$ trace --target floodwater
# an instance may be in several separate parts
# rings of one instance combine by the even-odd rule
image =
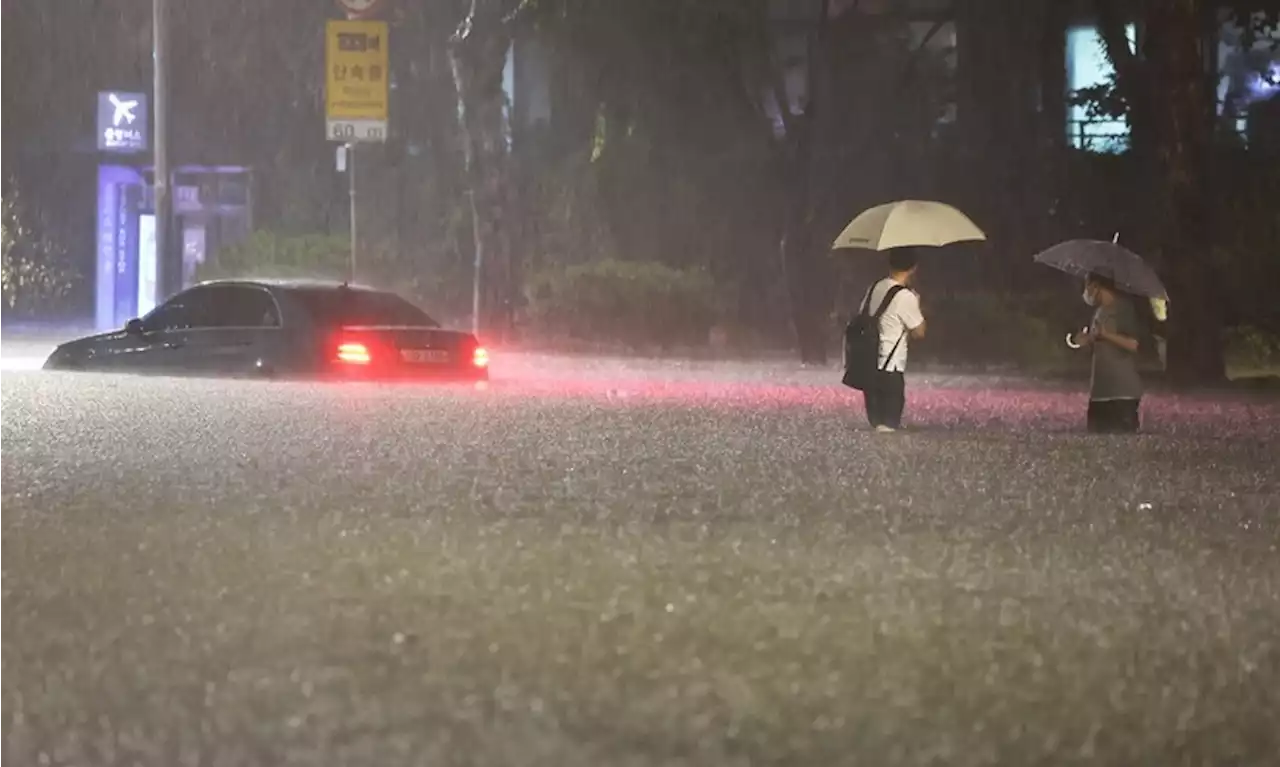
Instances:
[[[1082,435],[1083,394],[1058,387],[988,379],[919,377],[909,383],[908,432],[881,436],[864,430],[857,397],[833,385],[835,373],[776,364],[635,362],[496,354],[490,386],[332,385],[54,374],[37,371],[43,349],[5,345],[3,386],[3,755],[14,764],[386,765],[815,764],[1273,764],[1280,755],[1280,555],[1279,407],[1274,401],[1152,395],[1143,408],[1147,432],[1132,438]]]

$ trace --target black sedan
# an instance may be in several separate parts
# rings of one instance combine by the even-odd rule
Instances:
[[[394,293],[346,284],[310,281],[230,280],[203,283],[179,293],[145,316],[128,322],[124,329],[67,342],[56,348],[44,365],[45,369],[154,373],[166,375],[283,376],[368,379],[429,378],[479,381],[488,379],[488,353],[471,333],[444,329],[418,307]]]

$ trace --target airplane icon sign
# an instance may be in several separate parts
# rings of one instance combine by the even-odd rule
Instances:
[[[120,126],[122,121],[131,125],[135,121],[136,116],[133,110],[137,107],[139,103],[137,99],[127,100],[121,100],[115,93],[109,93],[108,99],[114,110],[112,121],[113,126]]]
[[[97,148],[102,151],[127,154],[147,151],[148,146],[148,109],[147,94],[141,92],[101,91],[97,95]]]

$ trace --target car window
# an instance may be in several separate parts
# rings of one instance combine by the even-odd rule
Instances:
[[[280,321],[275,302],[269,293],[263,288],[237,285],[228,285],[214,287],[211,292],[213,296],[211,326],[240,328],[259,327],[279,327]]]
[[[178,294],[148,314],[143,320],[144,327],[149,331],[157,331],[209,327],[213,317],[213,298],[211,289],[206,287],[196,287]]]
[[[379,291],[338,288],[323,289],[299,289],[293,293],[316,323],[327,326],[395,326],[438,327],[438,323],[415,305],[393,293]]]

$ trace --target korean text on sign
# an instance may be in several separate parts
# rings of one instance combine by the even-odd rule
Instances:
[[[388,112],[388,54],[387,23],[379,21],[347,21],[331,20],[327,26],[326,57],[326,119],[331,120],[365,120],[386,121]]]

